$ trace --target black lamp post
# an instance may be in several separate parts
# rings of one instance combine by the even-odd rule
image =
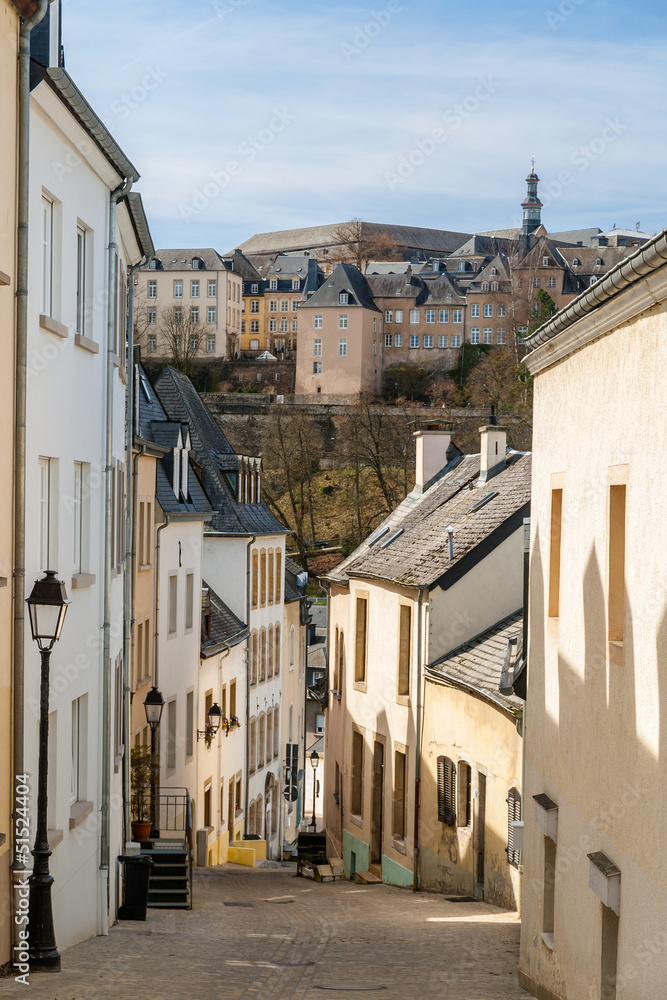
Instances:
[[[144,707],[147,721],[151,731],[151,821],[152,827],[149,835],[152,839],[159,837],[158,796],[158,786],[159,770],[155,765],[157,750],[157,734],[164,706],[164,700],[162,694],[156,686],[152,686],[144,701]]]
[[[314,749],[310,755],[310,760],[313,771],[313,809],[311,826],[313,826],[313,832],[316,832],[316,773],[319,762],[319,755]]]
[[[221,709],[217,702],[211,706],[208,712],[206,726],[204,731],[197,731],[197,740],[204,739],[206,742],[207,749],[210,749],[211,744],[223,722],[228,727],[228,720],[224,717]]]
[[[27,600],[32,636],[39,646],[41,658],[37,823],[35,843],[32,853],[34,859],[33,872],[29,880],[29,958],[32,968],[47,971],[60,971],[60,956],[56,945],[53,921],[51,890],[53,879],[49,870],[49,858],[51,854],[47,834],[49,676],[51,649],[60,637],[69,600],[63,583],[57,579],[55,571],[47,570],[44,578],[35,582],[31,593]]]

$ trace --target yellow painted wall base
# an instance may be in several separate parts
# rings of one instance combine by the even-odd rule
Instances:
[[[253,867],[257,861],[266,859],[266,840],[256,840],[248,841],[240,840],[234,842],[234,846],[229,846],[227,852],[227,862]]]

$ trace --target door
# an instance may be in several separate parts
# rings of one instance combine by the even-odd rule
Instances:
[[[476,835],[475,888],[475,897],[480,900],[484,900],[485,866],[485,821],[486,799],[486,775],[477,771],[478,792],[477,796]]]
[[[374,741],[372,793],[372,818],[370,863],[381,864],[383,837],[383,797],[384,775],[384,744],[378,741]]]

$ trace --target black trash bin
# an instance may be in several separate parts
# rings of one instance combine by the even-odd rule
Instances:
[[[124,866],[124,901],[119,910],[119,919],[146,921],[150,871],[153,865],[153,859],[144,855],[131,855],[127,856],[119,856],[119,860]]]

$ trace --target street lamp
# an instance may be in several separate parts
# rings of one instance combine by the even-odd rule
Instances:
[[[32,967],[46,971],[61,971],[60,956],[56,946],[53,922],[51,891],[53,880],[49,870],[50,851],[47,831],[49,675],[51,649],[60,636],[69,602],[64,584],[56,578],[55,571],[47,570],[44,578],[35,582],[31,593],[27,600],[33,641],[37,642],[41,655],[37,822],[35,844],[32,853],[34,859],[33,872],[29,880],[29,959]]]
[[[319,756],[316,750],[313,750],[309,757],[313,771],[313,809],[311,826],[313,826],[313,831],[316,832],[316,773],[319,762]]]
[[[156,686],[152,686],[146,696],[144,703],[145,715],[151,731],[151,799],[152,827],[149,835],[152,839],[159,837],[158,820],[158,790],[157,785],[159,774],[159,769],[155,767],[155,763],[157,752],[157,732],[159,727],[164,706],[164,700],[162,694]]]
[[[207,749],[210,749],[211,744],[220,727],[221,723],[227,726],[229,722],[224,716],[220,707],[216,701],[211,707],[208,712],[205,730],[201,731],[197,730],[197,741],[203,738],[206,742]]]

